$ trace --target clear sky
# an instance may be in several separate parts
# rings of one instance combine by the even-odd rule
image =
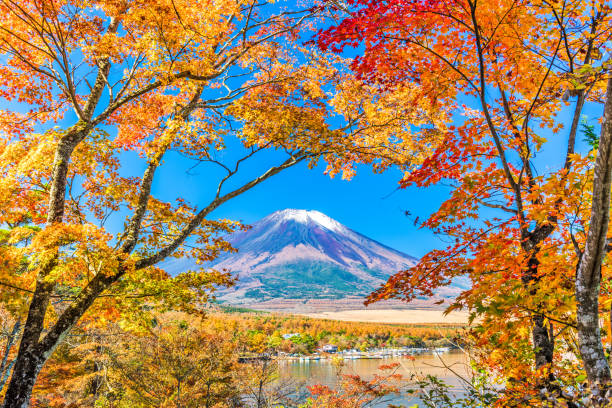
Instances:
[[[392,169],[382,174],[374,174],[368,166],[359,167],[356,176],[350,181],[343,180],[338,176],[333,179],[324,174],[325,164],[321,164],[310,170],[304,162],[265,181],[251,190],[225,203],[211,214],[209,218],[227,218],[252,223],[275,211],[290,208],[321,211],[350,228],[382,243],[416,257],[422,256],[431,249],[444,247],[445,243],[430,231],[416,227],[413,220],[418,216],[422,220],[437,209],[441,202],[448,196],[449,188],[444,186],[421,189],[416,188],[398,189],[398,182],[401,177],[400,171]],[[157,197],[173,200],[179,194],[201,208],[209,202],[218,181],[220,172],[206,164],[187,172],[193,164],[176,155],[170,155],[157,178],[153,192]],[[548,135],[548,141],[535,159],[539,175],[558,168],[563,164],[567,140],[567,130],[555,135]],[[247,167],[243,181],[261,173],[269,166],[277,164],[286,157],[281,154],[269,152]],[[590,123],[597,125],[597,120],[601,115],[601,106],[588,106],[585,112]],[[578,150],[584,152],[586,148],[582,135],[578,135]],[[568,122],[573,103],[560,115]],[[406,217],[405,211],[412,213],[410,217]]]
[[[402,190],[397,189],[401,173],[395,169],[382,174],[374,174],[368,166],[359,167],[356,176],[350,181],[346,181],[337,176],[333,179],[324,174],[325,167],[323,163],[310,170],[305,163],[301,163],[265,181],[251,190],[225,203],[211,214],[210,218],[229,218],[251,223],[275,211],[290,208],[321,211],[350,228],[382,243],[412,255],[419,257],[440,243],[429,231],[421,230],[414,226],[414,216],[425,217],[440,204],[446,193],[444,188],[422,189],[411,188]],[[165,169],[159,175],[153,193],[159,196],[176,189],[187,191],[186,196],[194,203],[205,205],[215,184],[208,181],[208,168],[196,169],[194,175],[185,173],[185,164],[177,157],[171,157]],[[261,165],[277,163],[270,154],[267,160],[259,161]],[[404,210],[408,210],[414,215],[407,217]]]
[[[223,204],[208,217],[214,219],[225,218],[252,223],[276,211],[288,208],[318,210],[354,230],[393,248],[417,257],[442,244],[430,231],[419,229],[414,225],[415,216],[419,216],[421,220],[436,209],[446,196],[448,189],[441,187],[426,189],[398,189],[401,172],[392,169],[382,174],[374,174],[369,166],[358,167],[356,176],[350,181],[342,180],[339,175],[332,179],[324,173],[326,164],[322,163],[310,170],[306,163],[301,163],[263,182],[249,191]],[[194,163],[174,153],[165,155],[165,164],[157,171],[153,189],[154,196],[173,202],[178,197],[187,199],[189,203],[201,208],[209,203],[219,180],[224,173],[209,165],[202,165],[190,170]],[[244,181],[260,174],[270,166],[277,165],[288,157],[283,153],[267,152],[244,168],[244,177],[238,181]],[[145,167],[145,161],[133,153],[123,153],[121,175],[141,177]],[[65,118],[56,125],[63,127],[71,126],[78,120],[73,112],[68,111]],[[0,107],[25,112],[28,108],[20,104],[3,102]],[[111,221],[107,225],[112,232],[121,229],[124,221],[122,217]],[[226,153],[229,160],[233,150],[231,144]],[[114,135],[115,129],[108,126],[105,130]],[[411,212],[410,218],[405,215],[406,209]]]

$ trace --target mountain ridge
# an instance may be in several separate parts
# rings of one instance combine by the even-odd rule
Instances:
[[[250,229],[231,234],[225,239],[239,252],[226,254],[205,266],[228,270],[238,274],[238,283],[231,289],[219,291],[217,299],[232,304],[249,304],[277,299],[339,299],[364,297],[385,282],[392,274],[415,265],[418,259],[369,238],[347,227],[317,210],[284,209],[273,213],[252,224]],[[199,267],[190,259],[179,259],[165,263],[162,267],[172,274]]]

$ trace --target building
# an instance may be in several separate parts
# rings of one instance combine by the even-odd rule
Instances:
[[[335,345],[327,344],[329,345],[324,345],[321,350],[322,352],[329,353],[335,353],[338,351],[338,347]]]

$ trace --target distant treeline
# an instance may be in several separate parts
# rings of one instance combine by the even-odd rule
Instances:
[[[370,348],[387,347],[430,347],[445,346],[461,342],[461,326],[449,324],[426,325],[422,324],[415,325],[348,322],[311,318],[302,316],[265,313],[230,313],[231,309],[225,309],[223,313],[210,313],[209,319],[220,319],[224,321],[231,321],[233,326],[245,336],[245,345],[250,351],[261,352],[277,351],[306,354],[311,353],[327,344],[337,345],[339,350],[352,349],[366,350]]]

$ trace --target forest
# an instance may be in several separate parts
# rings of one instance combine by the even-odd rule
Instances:
[[[188,407],[247,406],[302,406],[303,396],[294,390],[296,385],[287,380],[280,381],[277,374],[278,362],[253,356],[277,356],[279,352],[306,355],[316,353],[324,344],[335,344],[342,350],[357,348],[392,347],[423,347],[454,344],[461,331],[456,327],[416,326],[346,323],[288,316],[262,316],[240,315],[214,312],[203,317],[179,312],[170,312],[156,317],[154,321],[140,323],[140,331],[128,331],[115,324],[74,331],[48,361],[33,390],[32,406],[43,407],[88,406],[184,406]],[[282,333],[296,334],[290,338],[284,339]],[[357,394],[368,395],[364,386]],[[252,359],[248,362],[241,361],[240,357]],[[390,382],[386,381],[381,386],[391,386]]]
[[[379,407],[391,393],[417,394],[426,407],[612,407],[612,287],[610,213],[612,182],[612,4],[601,0],[0,0],[0,398],[3,408],[44,407],[249,407],[352,408]],[[428,251],[415,266],[396,273],[364,300],[367,305],[389,299],[409,301],[430,296],[459,278],[471,284],[445,308],[448,313],[462,309],[470,314],[467,329],[337,323],[263,314],[226,313],[209,309],[219,288],[231,288],[237,278],[229,270],[207,268],[205,263],[236,250],[223,237],[250,226],[214,214],[301,166],[353,183],[362,172],[396,176],[396,189],[446,189],[444,202],[412,222],[440,237],[439,246]],[[338,362],[338,387],[316,384],[289,390],[275,376],[277,360],[262,358],[249,365],[238,361],[242,353],[268,354],[273,350],[307,354],[328,341],[342,348],[381,347],[387,343],[414,346],[436,341],[458,343],[471,361],[459,396],[441,378],[406,376],[397,365],[384,365],[372,379],[344,373]],[[193,186],[176,183],[160,190],[161,179],[171,177],[178,161],[199,172]],[[170,276],[162,262],[187,256],[203,267]],[[281,337],[295,330],[300,341]]]

